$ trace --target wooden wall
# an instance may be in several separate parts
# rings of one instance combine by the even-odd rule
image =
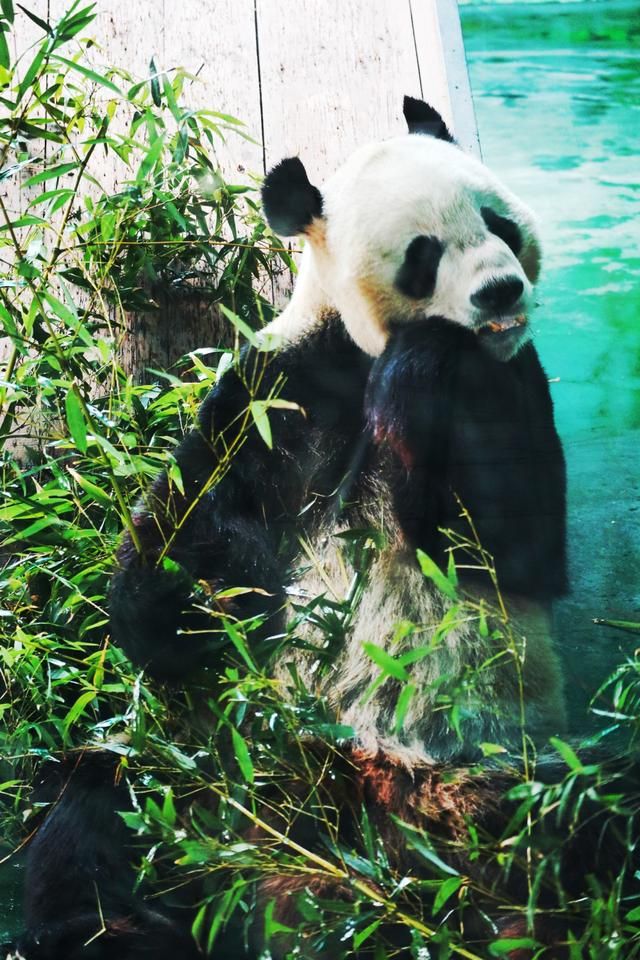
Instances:
[[[257,145],[239,139],[233,143],[233,160],[226,158],[227,174],[263,171],[283,156],[299,153],[319,181],[329,174],[355,147],[368,140],[391,136],[404,130],[401,112],[403,94],[424,97],[441,111],[466,149],[478,149],[455,0],[245,0],[97,0],[97,18],[87,30],[103,50],[95,55],[97,63],[119,64],[141,79],[147,76],[152,55],[162,69],[181,64],[199,77],[188,92],[194,106],[221,110],[244,120]],[[17,6],[14,44],[19,53],[42,34]],[[67,0],[27,0],[25,5],[43,19],[56,20],[68,4]]]

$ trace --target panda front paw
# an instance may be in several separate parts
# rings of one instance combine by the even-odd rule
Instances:
[[[197,587],[188,571],[175,561],[168,559],[159,566],[133,562],[117,571],[111,584],[110,607],[112,639],[136,665],[146,667],[151,675],[161,680],[170,680],[190,674],[203,660],[203,652],[209,639],[206,629],[208,619],[196,597]]]

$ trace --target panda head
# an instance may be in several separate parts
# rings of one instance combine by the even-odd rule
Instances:
[[[410,134],[360,147],[320,190],[311,184],[300,158],[285,159],[268,173],[263,186],[263,206],[271,229],[281,236],[303,235],[307,241],[292,304],[301,327],[324,309],[338,311],[354,342],[374,357],[382,353],[392,327],[430,316],[444,317],[476,332],[481,342],[497,359],[508,361],[529,337],[528,318],[540,262],[540,248],[533,214],[478,161],[457,147],[438,113],[423,102],[406,97],[403,108]]]

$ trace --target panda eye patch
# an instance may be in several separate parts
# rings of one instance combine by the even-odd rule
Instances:
[[[483,220],[489,231],[503,241],[517,257],[522,248],[522,238],[521,233],[518,227],[513,221],[498,214],[489,207],[482,207],[480,211]]]
[[[421,235],[414,238],[407,247],[403,264],[398,270],[395,280],[395,286],[400,292],[413,299],[423,299],[431,295],[435,288],[438,266],[444,250],[443,244],[434,236]]]

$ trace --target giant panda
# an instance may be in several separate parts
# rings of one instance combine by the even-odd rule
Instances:
[[[300,158],[285,159],[267,175],[263,188],[264,213],[277,235],[301,235],[307,242],[291,303],[216,386],[202,408],[199,425],[175,453],[187,488],[184,497],[160,479],[136,518],[143,554],[125,537],[112,593],[112,637],[138,662],[165,677],[212,662],[213,621],[191,595],[193,581],[208,583],[213,603],[219,586],[238,585],[267,592],[248,594],[229,612],[241,618],[267,614],[263,637],[277,636],[292,613],[285,596],[343,601],[352,576],[340,552],[341,535],[348,528],[375,528],[384,542],[366,576],[367,583],[343,646],[321,677],[314,656],[295,657],[298,673],[316,693],[327,695],[340,721],[353,727],[356,740],[371,749],[379,745],[431,760],[471,759],[483,741],[518,749],[522,742],[522,686],[527,734],[539,743],[564,727],[562,679],[551,639],[550,602],[566,590],[564,459],[554,422],[548,383],[530,336],[534,286],[539,271],[540,247],[533,214],[484,167],[454,144],[439,115],[424,103],[406,98],[407,135],[361,147],[320,190],[311,184]],[[443,565],[453,544],[463,590],[490,609],[502,604],[501,636],[481,639],[468,607],[457,614],[461,621],[407,670],[415,690],[400,734],[389,738],[401,684],[388,682],[363,706],[363,697],[381,670],[362,650],[366,642],[403,657],[413,646],[428,646],[449,605],[428,583],[416,561],[416,548]],[[255,429],[228,463],[242,416],[252,402],[269,399],[295,407],[270,407],[274,449],[267,449]],[[439,703],[466,684],[472,667],[490,662],[456,705],[465,722],[453,725]],[[163,553],[180,564],[180,573],[159,571],[155,560]],[[399,621],[417,625],[404,642],[392,641]],[[467,542],[475,539],[488,556],[483,571]],[[292,570],[301,566],[300,536],[304,536],[307,573],[292,580]],[[287,650],[278,663],[279,676],[287,675]],[[301,631],[314,642],[308,623]]]
[[[162,474],[134,513],[136,535],[123,538],[110,599],[112,639],[157,679],[183,683],[218,671],[227,635],[220,625],[222,617],[245,624],[255,658],[272,663],[284,696],[291,695],[286,677],[295,673],[351,733],[339,756],[309,744],[309,756],[320,754],[321,782],[349,830],[363,804],[396,862],[407,865],[395,817],[447,840],[456,865],[489,886],[494,865],[472,863],[463,851],[470,816],[497,837],[519,803],[503,799],[520,776],[506,766],[478,767],[483,743],[516,757],[525,741],[541,746],[565,725],[561,674],[551,635],[551,603],[567,590],[565,539],[565,467],[547,379],[531,339],[531,321],[541,253],[533,214],[478,161],[458,148],[437,111],[421,101],[405,98],[408,134],[362,147],[320,189],[313,186],[299,157],[284,160],[267,175],[262,189],[265,214],[276,235],[304,237],[304,253],[291,302],[222,375],[202,405],[197,424],[174,452],[182,484]],[[77,844],[69,839],[82,819],[91,838],[123,799],[98,764],[69,782],[30,852],[28,933],[18,947],[27,960],[88,957],[81,944],[92,942],[91,958],[191,955],[170,917],[124,896],[117,851],[106,837]],[[329,604],[344,599],[353,577],[341,545],[352,527],[376,531],[341,648],[328,651],[312,617],[299,617],[301,644],[282,647],[282,634],[307,597]],[[297,895],[314,886],[335,901],[347,895],[340,884],[307,875],[266,877],[257,899],[274,902],[283,927],[296,928]],[[518,909],[490,920],[492,935],[515,939],[526,934],[526,884],[515,869],[507,882]],[[86,860],[105,860],[105,938],[90,940],[96,910],[87,905]],[[381,683],[378,650],[404,668],[413,693],[399,724],[398,703],[404,688],[396,675]],[[58,911],[48,895],[75,858],[78,879]],[[535,934],[552,947],[559,939],[553,917]],[[272,443],[258,428],[259,416],[268,416]],[[283,958],[291,944],[286,939],[271,955]],[[490,914],[491,896],[477,914]],[[312,954],[334,960],[331,950]]]

